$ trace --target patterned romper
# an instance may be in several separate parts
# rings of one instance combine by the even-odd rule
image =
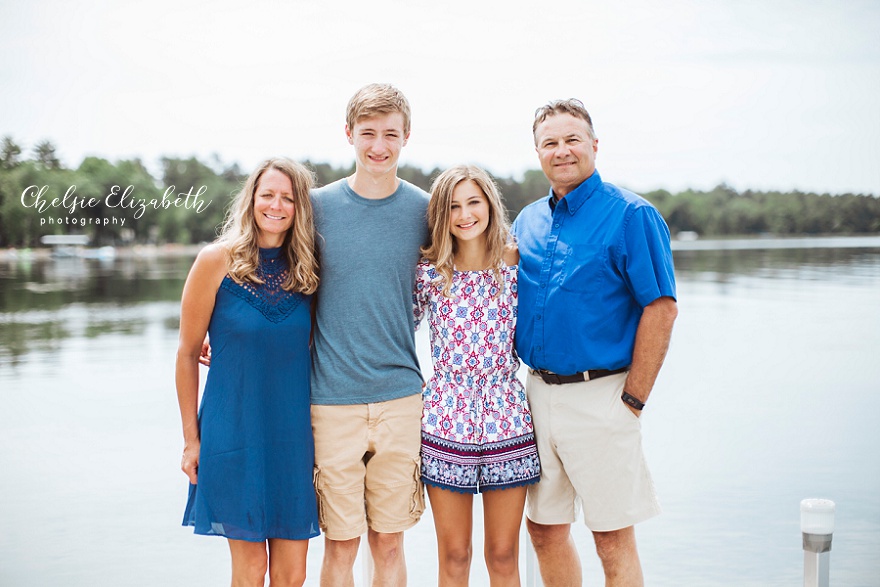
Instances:
[[[417,267],[414,306],[416,327],[427,311],[434,373],[423,392],[424,404],[422,423],[421,473],[424,483],[454,491],[472,493],[536,483],[540,478],[540,467],[531,417],[523,385],[516,377],[519,361],[514,352],[514,334],[517,306],[517,266],[504,267],[500,272],[505,283],[501,295],[493,270],[454,272],[450,299],[442,295],[443,282],[433,265],[424,260]]]

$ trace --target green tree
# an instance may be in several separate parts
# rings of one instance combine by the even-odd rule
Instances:
[[[139,159],[112,162],[99,157],[86,157],[75,170],[66,169],[57,158],[55,146],[47,140],[34,147],[34,159],[21,161],[21,147],[8,135],[0,146],[0,246],[37,246],[42,235],[55,233],[90,234],[93,245],[156,242],[194,243],[213,240],[229,203],[246,177],[237,164],[226,165],[215,154],[207,164],[195,158],[163,158],[161,182],[155,179]],[[709,191],[687,190],[674,194],[662,189],[644,193],[666,219],[673,234],[690,229],[704,236],[747,235],[770,233],[781,235],[812,234],[867,234],[880,232],[880,198],[861,194],[828,194],[745,191],[740,193],[723,183]],[[527,170],[521,178],[495,177],[512,219],[525,206],[549,193],[549,184],[540,169]],[[119,206],[119,194],[129,190],[128,200],[161,200],[167,188],[170,200],[203,190],[202,198],[207,205],[200,214],[193,209]],[[22,203],[22,193],[32,185],[36,191],[45,186],[44,202],[63,197],[71,185],[76,199],[95,200],[99,205],[79,207],[73,212],[61,207],[39,209]],[[352,174],[355,165],[341,166],[304,161],[315,173],[317,185],[325,185]],[[427,190],[441,170],[437,168],[427,171],[406,164],[398,169],[400,177]],[[117,196],[108,202],[107,196],[117,189]]]
[[[510,218],[515,218],[522,209],[532,202],[545,196],[549,193],[550,187],[549,183],[542,171],[533,169],[525,172],[518,192],[514,191],[508,195],[505,195],[505,202],[510,214]]]
[[[398,168],[398,177],[407,181],[427,191],[430,190],[433,179],[442,171],[436,168],[427,173],[420,168],[408,165],[403,165]]]
[[[169,198],[179,197],[184,198],[190,193],[195,194],[204,188],[202,199],[207,206],[202,212],[180,207],[160,210],[159,231],[160,239],[165,242],[186,243],[209,242],[215,238],[219,227],[223,221],[225,213],[234,196],[241,188],[240,181],[231,181],[223,175],[218,175],[209,167],[192,156],[188,159],[164,158],[161,161],[163,171],[162,182],[163,189],[169,193]]]
[[[117,190],[123,189],[126,184],[125,180],[113,164],[105,159],[97,157],[86,157],[76,171],[76,193],[78,197],[97,202],[97,206],[84,208],[79,211],[79,216],[85,221],[84,232],[92,236],[92,244],[99,246],[114,244],[119,240],[121,227],[112,225],[113,218],[118,216],[121,211],[107,205],[107,201],[115,185]]]
[[[346,167],[342,167],[336,168],[327,163],[315,163],[308,160],[304,160],[303,164],[315,173],[316,183],[317,187],[328,185],[344,177],[346,177],[354,173],[355,167],[354,163]]]
[[[47,140],[43,140],[34,147],[34,161],[46,169],[61,169],[61,163],[57,156],[56,149],[53,143]]]
[[[9,170],[0,170],[0,245],[31,247],[38,246],[42,235],[76,233],[76,225],[66,223],[67,212],[64,208],[47,207],[42,212],[33,205],[36,193],[45,186],[44,201],[50,201],[55,198],[61,198],[73,178],[69,170],[61,169],[46,169],[31,161],[26,161]],[[22,193],[33,186],[25,200],[26,206],[22,201]]]
[[[22,148],[11,138],[13,137],[6,135],[2,141],[2,146],[0,146],[0,168],[5,169],[11,169],[17,166],[20,162],[20,156],[22,152]]]

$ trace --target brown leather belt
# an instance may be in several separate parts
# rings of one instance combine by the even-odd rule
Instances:
[[[545,383],[550,384],[561,384],[574,383],[588,381],[616,374],[627,372],[631,368],[628,366],[617,369],[611,370],[590,370],[569,375],[560,375],[556,373],[542,369],[532,370],[536,375],[540,376]]]

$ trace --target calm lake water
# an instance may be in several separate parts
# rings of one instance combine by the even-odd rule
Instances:
[[[706,244],[686,244],[676,252],[680,312],[670,352],[642,421],[647,452],[665,514],[637,527],[647,584],[661,586],[801,585],[803,560],[798,509],[801,498],[824,497],[838,503],[831,561],[832,585],[880,586],[880,274],[880,238],[858,240],[810,241],[807,248],[777,248],[775,244],[725,245],[723,250],[697,250]],[[186,496],[186,479],[178,469],[182,443],[173,379],[181,287],[192,258],[149,257],[108,260],[0,260],[0,586],[228,585],[229,563],[225,540],[197,536],[179,525]],[[436,563],[433,527],[429,513],[406,538],[410,585],[435,585]],[[588,585],[602,585],[601,571],[586,529],[575,527]],[[308,585],[316,585],[323,543],[311,541]],[[475,547],[472,585],[488,585],[478,543]],[[418,333],[423,367],[429,369],[425,331]]]

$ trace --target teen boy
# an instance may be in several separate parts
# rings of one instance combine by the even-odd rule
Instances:
[[[360,89],[348,103],[345,133],[356,154],[355,174],[313,192],[322,282],[318,290],[312,376],[312,421],[316,451],[315,482],[326,545],[320,584],[328,586],[353,585],[353,566],[362,533],[367,532],[375,566],[374,584],[406,585],[403,532],[418,522],[424,507],[419,465],[422,378],[415,350],[412,311],[412,294],[419,249],[428,239],[426,215],[429,194],[397,177],[398,158],[410,135],[410,106],[402,93],[391,85],[371,84]]]

